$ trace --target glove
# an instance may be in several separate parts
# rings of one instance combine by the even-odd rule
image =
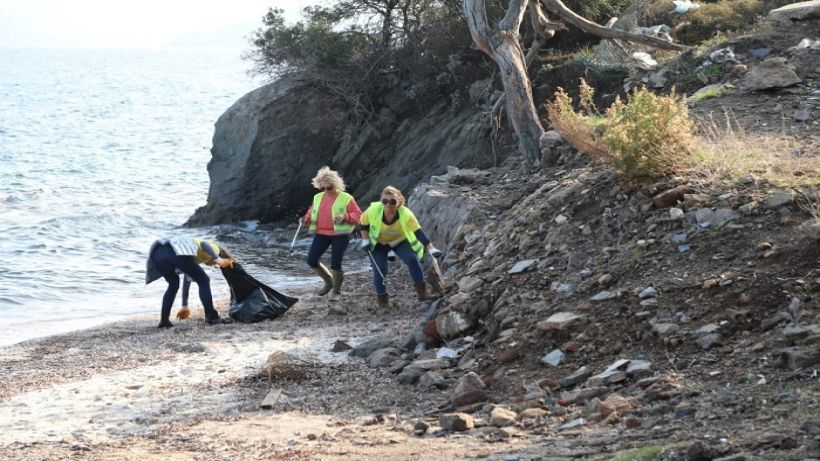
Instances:
[[[367,252],[370,250],[370,244],[369,240],[365,239],[362,239],[360,245],[360,250]]]
[[[183,307],[183,308],[179,310],[176,317],[181,320],[182,319],[186,319],[190,317],[190,311],[187,307]]]
[[[444,253],[440,250],[434,247],[432,247],[428,250],[430,255],[434,258],[438,260],[442,259],[444,257]]]
[[[345,212],[345,214],[342,214],[334,216],[334,223],[339,224],[345,223],[347,220],[348,216]]]
[[[217,258],[215,261],[215,265],[216,265],[221,269],[229,269],[233,267],[233,262],[231,259],[223,258]]]

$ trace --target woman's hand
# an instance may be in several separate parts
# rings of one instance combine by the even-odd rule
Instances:
[[[339,215],[334,216],[334,223],[339,224],[341,224],[347,222],[348,218],[348,213],[344,213]]]

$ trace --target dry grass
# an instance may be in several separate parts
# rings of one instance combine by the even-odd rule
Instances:
[[[710,182],[733,181],[750,174],[781,187],[820,187],[820,156],[812,145],[787,134],[751,134],[741,127],[730,111],[726,111],[721,121],[712,117],[698,122],[703,139],[703,149],[692,157],[693,172]]]

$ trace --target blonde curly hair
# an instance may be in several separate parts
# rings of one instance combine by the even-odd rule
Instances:
[[[346,186],[342,178],[337,171],[330,169],[327,165],[318,170],[317,174],[312,180],[312,185],[318,189],[322,189],[322,182],[331,186],[337,191],[342,192],[346,191]]]
[[[388,186],[383,189],[381,196],[390,196],[396,199],[397,203],[397,207],[402,207],[405,203],[405,199],[403,195],[399,189],[393,186]]]

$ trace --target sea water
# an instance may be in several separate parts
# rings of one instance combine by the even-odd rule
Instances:
[[[249,273],[278,288],[305,280],[304,262],[296,261],[271,242],[267,231],[253,222],[199,229],[179,228],[196,208],[205,204],[209,185],[207,170],[215,120],[241,96],[264,82],[248,77],[249,64],[240,58],[242,50],[230,49],[177,48],[133,50],[0,49],[0,345],[71,330],[145,312],[159,312],[160,299],[167,284],[162,279],[144,287],[144,269],[148,248],[157,237],[174,234],[215,237],[248,263]],[[228,290],[217,271],[209,268],[215,299],[228,297]],[[194,284],[191,295],[193,308],[200,309]]]

